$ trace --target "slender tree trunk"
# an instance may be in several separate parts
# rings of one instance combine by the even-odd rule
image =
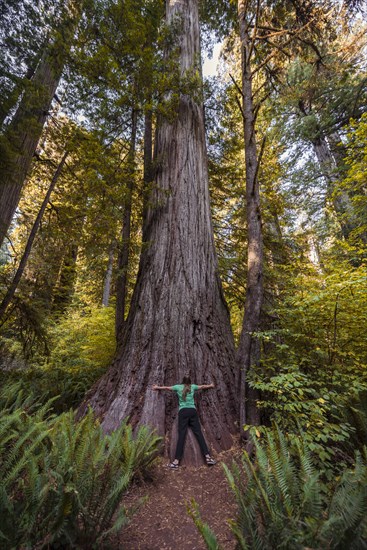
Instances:
[[[135,181],[135,158],[136,144],[137,122],[137,111],[133,108],[132,115],[132,122],[130,146],[128,161],[129,173],[123,214],[121,238],[121,243],[118,258],[118,271],[116,279],[116,341],[119,346],[122,341],[125,317],[126,302],[128,279],[129,257],[130,247],[131,225],[132,199]]]
[[[0,247],[7,232],[18,204],[24,183],[31,166],[33,156],[49,113],[51,103],[59,83],[78,17],[81,2],[70,1],[68,12],[62,27],[53,43],[46,50],[41,58],[30,85],[24,93],[17,110],[11,122],[7,127],[0,143],[1,160],[0,165]]]
[[[353,205],[350,197],[346,191],[339,190],[336,194],[336,185],[342,176],[343,166],[342,147],[339,152],[337,145],[339,138],[335,132],[327,139],[322,133],[321,129],[318,127],[318,135],[310,139],[314,152],[321,169],[324,178],[327,184],[327,194],[332,204],[336,216],[340,226],[343,237],[347,240],[350,234],[358,225],[358,221],[355,216],[353,210]],[[304,102],[300,100],[299,109],[303,116],[309,115]]]
[[[337,131],[335,131],[328,135],[328,140],[329,148],[332,154],[335,164],[338,168],[338,172],[343,174],[345,167],[345,159],[347,152],[346,148],[342,141],[341,137]]]
[[[255,424],[259,422],[259,412],[256,405],[257,392],[249,387],[247,383],[247,376],[253,365],[258,364],[260,353],[259,344],[253,333],[259,330],[261,309],[263,301],[263,241],[261,219],[259,184],[258,178],[259,162],[257,151],[255,132],[255,122],[252,87],[251,62],[251,41],[247,19],[247,2],[243,0],[238,0],[238,11],[241,45],[242,69],[242,86],[246,175],[246,199],[248,240],[247,251],[247,277],[245,311],[241,335],[237,352],[237,360],[240,371],[240,422],[241,426],[248,423]]]
[[[3,316],[8,306],[12,300],[27,263],[33,244],[35,238],[44,213],[52,193],[59,178],[69,152],[65,152],[57,169],[53,177],[50,185],[32,228],[22,257],[12,282],[4,298],[0,305],[0,320]]]
[[[107,307],[109,305],[109,301],[111,292],[111,285],[112,281],[113,269],[114,255],[116,247],[116,243],[114,239],[109,249],[109,254],[107,267],[105,276],[104,281],[103,289],[102,304],[103,307]]]
[[[133,424],[139,423],[152,425],[160,435],[165,436],[166,450],[175,449],[177,404],[173,394],[151,391],[152,384],[171,385],[181,381],[183,374],[190,374],[194,383],[214,382],[217,387],[202,394],[198,407],[205,435],[210,446],[217,450],[231,447],[235,427],[234,374],[234,345],[227,308],[223,297],[215,252],[209,202],[207,163],[203,117],[203,106],[187,95],[181,95],[175,121],[162,121],[158,132],[156,148],[160,166],[149,205],[146,230],[147,243],[143,248],[138,276],[124,332],[124,341],[109,371],[90,392],[89,397],[80,410],[81,415],[90,404],[102,419],[102,427],[108,431],[117,428],[125,417],[129,417]],[[200,55],[199,42],[198,0],[168,0],[166,6],[168,24],[179,19],[180,63],[182,74],[188,69],[193,69]],[[186,445],[185,460],[191,463],[201,463],[200,452],[190,432]]]
[[[341,228],[342,235],[347,240],[352,230],[356,228],[357,224],[357,220],[353,220],[353,206],[349,196],[345,191],[337,193],[335,193],[335,186],[339,179],[336,164],[333,155],[325,138],[323,137],[319,137],[316,139],[312,140],[312,145],[328,187],[328,195],[331,200],[336,215]]]
[[[279,219],[277,211],[272,211],[272,217],[267,222],[265,226],[265,231],[267,238],[267,247],[269,248],[273,265],[282,265],[286,264],[288,260],[286,252],[286,249]]]

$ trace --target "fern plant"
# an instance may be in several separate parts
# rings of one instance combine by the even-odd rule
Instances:
[[[367,439],[367,391],[364,391],[350,399],[343,412],[347,422],[354,428],[348,443],[347,450],[354,449],[356,448],[361,450],[366,443]]]
[[[202,520],[197,502],[193,499],[187,507],[187,511],[191,518],[193,519],[194,523],[205,542],[208,550],[221,550],[221,548],[216,537],[214,533],[210,528],[209,525]]]
[[[239,509],[238,518],[232,522],[232,529],[236,536],[240,548],[269,549],[277,548],[281,549],[328,548],[332,549],[367,548],[367,463],[358,455],[354,470],[346,470],[336,486],[329,488],[321,483],[320,472],[315,469],[304,437],[300,435],[290,443],[277,427],[272,430],[266,430],[263,441],[253,440],[256,456],[254,464],[248,454],[244,453],[240,466],[235,466],[231,471],[225,467],[226,474],[231,488],[235,495]]]
[[[0,516],[2,520],[0,528],[0,548],[45,547],[55,544],[70,547],[78,546],[88,548],[99,547],[110,533],[120,528],[127,520],[127,513],[121,501],[134,476],[144,471],[155,457],[160,439],[145,428],[140,428],[134,437],[131,428],[124,422],[119,430],[110,435],[104,435],[100,426],[95,420],[91,411],[77,424],[73,411],[57,417],[49,417],[47,405],[30,414],[23,409],[7,410],[0,417]]]
[[[4,548],[18,548],[23,542],[27,546],[31,546],[31,533],[37,530],[38,511],[42,509],[45,498],[45,488],[47,481],[44,474],[40,469],[40,462],[47,449],[47,441],[53,418],[45,419],[48,410],[47,405],[38,409],[30,416],[25,409],[13,408],[17,402],[13,402],[8,410],[3,411],[0,417],[0,515],[1,519],[0,536]]]

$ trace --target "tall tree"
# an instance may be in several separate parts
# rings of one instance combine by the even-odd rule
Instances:
[[[206,151],[202,101],[182,92],[178,98],[175,116],[160,122],[156,143],[156,180],[148,208],[145,234],[147,241],[143,249],[138,277],[126,323],[123,342],[109,371],[92,390],[81,412],[90,404],[101,419],[105,431],[115,429],[127,415],[133,423],[146,423],[154,426],[161,435],[165,434],[171,447],[175,445],[175,408],[171,398],[160,395],[150,389],[152,384],[174,384],[187,372],[198,382],[213,381],[217,389],[206,394],[199,403],[199,411],[208,443],[216,449],[227,448],[231,445],[235,416],[234,387],[234,346],[227,309],[221,289],[214,245],[209,201]],[[193,76],[200,82],[198,59],[200,54],[198,10],[198,0],[169,0],[166,4],[167,23],[175,26],[178,38],[181,77]],[[193,462],[198,460],[199,451],[191,436],[185,457]]]
[[[255,36],[250,37],[250,26],[249,3],[242,0],[238,1],[238,12],[241,46],[242,88],[242,108],[244,127],[244,139],[246,170],[246,201],[247,223],[247,280],[246,289],[245,312],[239,346],[237,352],[237,358],[240,369],[240,424],[257,423],[257,418],[256,396],[251,388],[246,385],[246,379],[251,366],[259,362],[259,345],[254,333],[259,330],[261,309],[263,301],[263,239],[261,219],[259,182],[259,167],[260,161],[257,149],[255,129],[256,114],[253,98],[251,57],[253,52]],[[257,12],[259,9],[259,2],[257,2]],[[255,27],[257,23],[257,15],[256,14]]]
[[[365,110],[366,96],[366,79],[363,71],[366,28],[364,24],[359,20],[348,21],[347,13],[337,5],[333,10],[327,13],[321,11],[316,32],[301,37],[300,45],[287,62],[276,109],[287,120],[283,123],[288,140],[293,140],[293,147],[298,146],[298,155],[311,146],[316,163],[316,169],[323,178],[316,183],[324,198],[324,203],[333,213],[333,218],[338,221],[343,239],[349,240],[350,234],[354,235],[359,223],[358,217],[355,212],[352,197],[347,188],[335,193],[337,182],[344,178],[345,168],[344,159],[346,152],[343,143],[346,134],[343,128],[348,124],[351,117],[358,120]],[[360,238],[365,242],[367,237],[361,233]],[[312,11],[308,19],[316,19]]]
[[[17,270],[15,274],[12,282],[4,298],[0,304],[0,320],[5,313],[8,306],[13,298],[19,282],[21,278],[28,260],[32,247],[35,238],[43,216],[53,190],[58,180],[67,157],[68,152],[65,152],[61,160],[53,177],[47,192],[32,228],[23,254]]]
[[[80,12],[81,3],[70,0],[62,11],[62,19],[59,32],[54,31],[54,35],[42,55],[32,78],[11,121],[6,128],[0,142],[0,149],[2,156],[0,167],[0,245],[1,245],[14,215],[24,183],[31,166],[32,160],[44,126],[48,117],[51,104],[61,77]]]

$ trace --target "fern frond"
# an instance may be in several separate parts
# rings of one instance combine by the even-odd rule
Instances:
[[[215,535],[208,525],[202,521],[196,501],[193,498],[187,506],[187,511],[189,515],[193,520],[196,526],[203,538],[208,550],[221,550],[220,546]]]

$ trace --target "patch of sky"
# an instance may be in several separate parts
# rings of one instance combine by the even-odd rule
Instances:
[[[205,52],[203,58],[203,65],[202,69],[204,78],[216,76],[218,72],[219,58],[222,46],[222,43],[216,43],[210,52]]]

